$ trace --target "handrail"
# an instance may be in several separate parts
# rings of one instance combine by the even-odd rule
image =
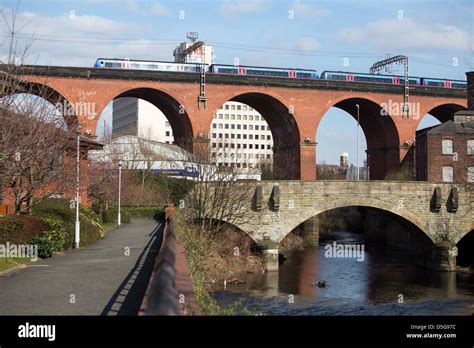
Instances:
[[[155,264],[146,293],[143,305],[143,315],[180,315],[178,300],[178,295],[175,284],[176,274],[176,237],[174,231],[174,207],[170,203],[166,209],[165,226],[163,232],[163,237],[160,250],[156,260]]]

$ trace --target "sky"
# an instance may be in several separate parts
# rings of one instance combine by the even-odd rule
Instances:
[[[199,38],[214,46],[216,63],[233,64],[236,57],[241,65],[255,65],[309,68],[319,70],[338,70],[367,72],[373,63],[390,55],[404,54],[409,57],[411,75],[465,80],[465,72],[474,69],[474,0],[399,0],[395,1],[355,0],[238,0],[151,1],[110,0],[24,0],[19,3],[15,34],[20,45],[30,43],[28,63],[36,64],[92,67],[97,57],[117,57],[122,58],[173,61],[173,48],[184,40],[188,31],[199,32]],[[318,131],[318,162],[337,163],[340,152],[349,152],[350,160],[355,158],[356,123],[347,113],[332,108],[325,116]],[[4,59],[8,48],[9,31],[6,24],[11,22],[10,11],[18,6],[16,0],[0,0],[0,7],[5,15],[0,21],[0,59]],[[365,156],[365,140],[361,131],[360,157]],[[432,122],[426,116],[422,125],[428,125]]]

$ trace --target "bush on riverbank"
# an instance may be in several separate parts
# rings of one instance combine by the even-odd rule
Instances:
[[[244,271],[262,271],[262,261],[260,257],[253,253],[253,243],[249,237],[234,229],[229,229],[218,234],[203,232],[199,233],[197,226],[184,222],[178,212],[175,221],[175,232],[185,251],[189,269],[191,274],[194,292],[201,311],[203,315],[253,315],[258,314],[247,309],[237,302],[229,306],[222,306],[214,300],[209,293],[213,283]]]

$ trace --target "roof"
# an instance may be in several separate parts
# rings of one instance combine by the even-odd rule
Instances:
[[[428,132],[429,135],[438,134],[474,134],[474,121],[460,122],[455,122],[450,120],[442,124],[431,128]]]

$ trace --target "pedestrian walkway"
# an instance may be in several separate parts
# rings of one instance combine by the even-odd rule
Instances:
[[[0,276],[0,315],[137,315],[159,247],[162,231],[161,225],[152,220],[134,220],[129,224],[125,224],[118,228],[107,233],[105,238],[85,248],[66,251],[63,255],[31,263],[24,269],[6,276]]]

